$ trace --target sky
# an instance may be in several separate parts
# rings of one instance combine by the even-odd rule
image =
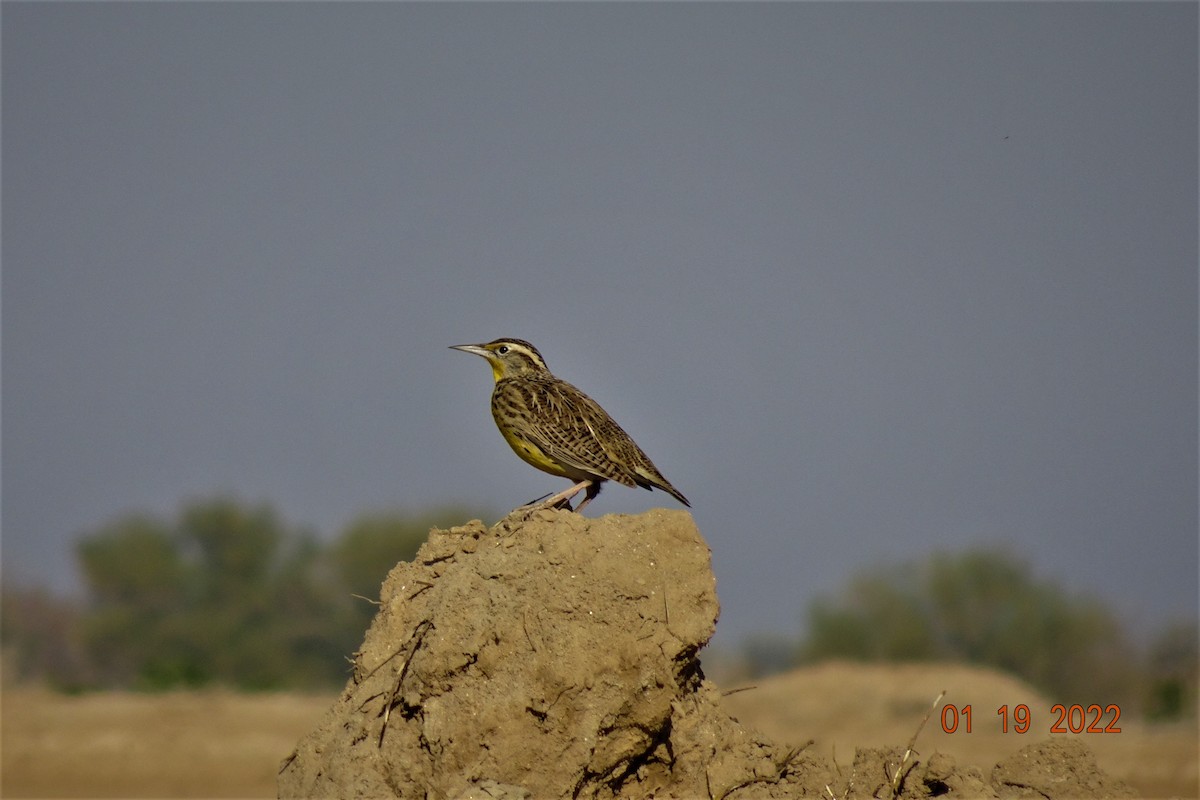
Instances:
[[[0,11],[2,554],[4,579],[80,593],[76,538],[132,511],[173,517],[187,501],[223,495],[272,504],[287,521],[330,538],[361,512],[459,503],[502,511],[567,485],[520,462],[493,428],[487,365],[447,346],[515,336],[535,342],[553,371],[601,402],[693,504],[694,519],[711,547],[722,607],[717,644],[801,633],[809,603],[835,594],[859,571],[982,547],[1003,547],[1070,591],[1098,598],[1141,631],[1198,611],[1197,436],[1197,5],[1193,3],[772,3],[768,4],[4,3]],[[588,515],[679,506],[671,497],[609,484]]]

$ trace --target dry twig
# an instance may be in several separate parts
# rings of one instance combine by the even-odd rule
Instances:
[[[418,649],[425,634],[434,624],[428,620],[423,620],[414,629],[413,633],[402,649],[407,648],[411,642],[409,651],[395,683],[390,692],[383,709],[383,720],[377,746],[381,748],[390,717],[391,710],[394,706],[404,680],[406,676],[413,657]],[[384,663],[394,657],[394,652]]]
[[[903,778],[906,774],[904,767],[914,751],[914,746],[918,737],[932,714],[938,708],[947,691],[943,690],[935,699],[909,741],[903,757],[890,781],[893,800],[899,797]]]

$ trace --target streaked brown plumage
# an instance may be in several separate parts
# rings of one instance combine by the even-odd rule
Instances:
[[[541,355],[533,345],[520,339],[498,339],[487,344],[455,346],[451,348],[475,354],[487,359],[492,367],[495,384],[491,400],[493,417],[504,438],[522,459],[547,473],[577,481],[572,487],[546,500],[542,505],[551,506],[566,502],[581,490],[586,489],[585,497],[576,510],[581,510],[599,493],[603,481],[612,480],[627,486],[666,491],[686,506],[691,503],[673,487],[632,439],[597,403],[577,388],[550,373]]]

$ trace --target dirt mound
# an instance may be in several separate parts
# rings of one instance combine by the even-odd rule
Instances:
[[[720,692],[701,673],[697,653],[714,632],[718,609],[709,551],[686,511],[666,511],[591,519],[567,512],[542,511],[526,521],[511,517],[488,530],[480,521],[432,534],[413,562],[396,565],[383,585],[379,611],[355,660],[353,677],[323,721],[282,764],[278,782],[279,797],[586,798],[698,798],[871,797],[888,791],[904,748],[858,751],[852,770],[840,770],[812,747],[779,745],[737,723],[722,707]],[[900,796],[1018,797],[1034,788],[1047,798],[1132,796],[1097,770],[1086,748],[1070,752],[1035,745],[999,766],[987,780],[977,768],[958,769],[948,756],[906,761]]]

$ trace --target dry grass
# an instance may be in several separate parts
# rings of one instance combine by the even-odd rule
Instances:
[[[0,793],[5,797],[275,797],[275,775],[280,762],[302,734],[316,725],[333,698],[292,695],[242,695],[224,692],[172,693],[157,695],[106,693],[72,697],[31,690],[5,691],[0,697]]]

